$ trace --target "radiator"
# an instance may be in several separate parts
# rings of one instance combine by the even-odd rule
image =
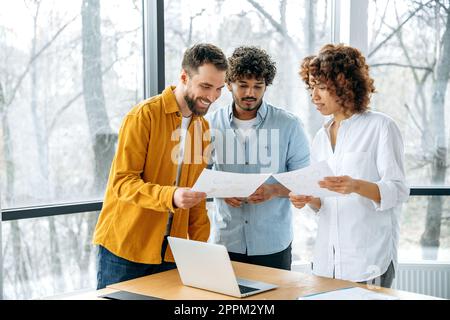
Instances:
[[[429,295],[446,299],[450,299],[450,264],[434,262],[430,263],[419,262],[417,263],[399,263],[397,273],[393,283],[392,288],[421,294]]]
[[[450,299],[450,264],[446,263],[430,262],[404,263],[400,262],[398,265],[398,269],[392,287],[394,289],[407,291],[415,293],[428,295],[448,299]],[[292,265],[292,270],[294,271],[306,273],[311,273],[311,263],[302,261],[294,261]]]

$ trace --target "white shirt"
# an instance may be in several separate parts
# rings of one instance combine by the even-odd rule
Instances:
[[[252,119],[248,120],[241,120],[235,117],[233,117],[233,122],[235,123],[239,135],[242,140],[245,140],[245,138],[250,136],[252,132],[253,127],[256,123],[257,119],[256,117]]]
[[[399,237],[399,217],[402,203],[406,201],[409,195],[409,188],[406,184],[403,164],[404,154],[403,142],[399,129],[393,120],[382,113],[368,111],[362,114],[355,114],[350,118],[342,121],[339,128],[334,153],[331,144],[328,131],[334,120],[330,120],[317,134],[312,142],[311,157],[312,163],[327,160],[336,176],[347,175],[355,179],[360,179],[376,183],[380,189],[381,202],[377,203],[355,193],[341,197],[321,198],[321,207],[319,211],[319,221],[314,253],[313,272],[316,275],[360,282],[372,279],[385,273],[392,260],[396,269],[397,261],[397,249]]]
[[[185,140],[187,133],[188,128],[192,118],[192,116],[190,117],[182,117],[182,121],[180,133],[180,141],[179,146],[178,159],[177,157],[178,163],[176,180],[176,184],[178,187],[179,183],[179,180],[181,172],[182,165],[182,161],[184,157],[185,141]],[[173,219],[173,213],[169,211],[168,223],[167,221],[165,235],[169,235],[170,233],[172,223]]]
[[[180,174],[181,173],[182,161],[184,157],[185,141],[185,139],[190,122],[191,122],[192,116],[190,117],[182,117],[181,131],[180,134],[180,141],[179,145],[178,162],[177,173],[176,184],[178,187]]]

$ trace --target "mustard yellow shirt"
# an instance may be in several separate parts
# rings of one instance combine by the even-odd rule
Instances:
[[[174,156],[178,150],[182,117],[173,92],[174,87],[168,87],[161,94],[144,101],[133,108],[126,116],[120,129],[117,150],[112,164],[102,209],[95,229],[93,243],[103,246],[116,255],[134,262],[149,264],[161,264],[161,249],[170,210],[174,214],[170,236],[188,238],[200,241],[207,241],[210,229],[205,200],[190,209],[174,209],[172,199],[176,188],[177,162]],[[179,184],[180,187],[192,187],[207,163],[207,152],[209,147],[208,124],[204,118],[193,115],[186,138],[185,149]],[[174,261],[169,247],[164,256],[164,261]]]

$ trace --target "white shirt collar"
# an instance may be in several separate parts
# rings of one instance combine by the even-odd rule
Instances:
[[[353,122],[361,116],[367,112],[368,111],[361,113],[355,113],[350,117],[341,121],[341,125],[345,123],[351,123]],[[333,122],[334,123],[335,120],[333,116],[331,119],[325,122],[324,127],[327,131]]]

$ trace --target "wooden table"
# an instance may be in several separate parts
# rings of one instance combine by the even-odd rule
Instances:
[[[106,289],[115,290],[123,290],[145,295],[148,295],[170,300],[273,300],[294,300],[301,296],[343,288],[358,286],[378,292],[409,300],[421,300],[438,299],[434,297],[396,290],[363,285],[357,284],[352,282],[327,278],[296,272],[283,270],[236,262],[232,262],[237,277],[277,284],[279,288],[241,299],[217,293],[195,288],[189,287],[183,285],[176,269],[111,285]],[[86,295],[87,300],[93,295]]]

